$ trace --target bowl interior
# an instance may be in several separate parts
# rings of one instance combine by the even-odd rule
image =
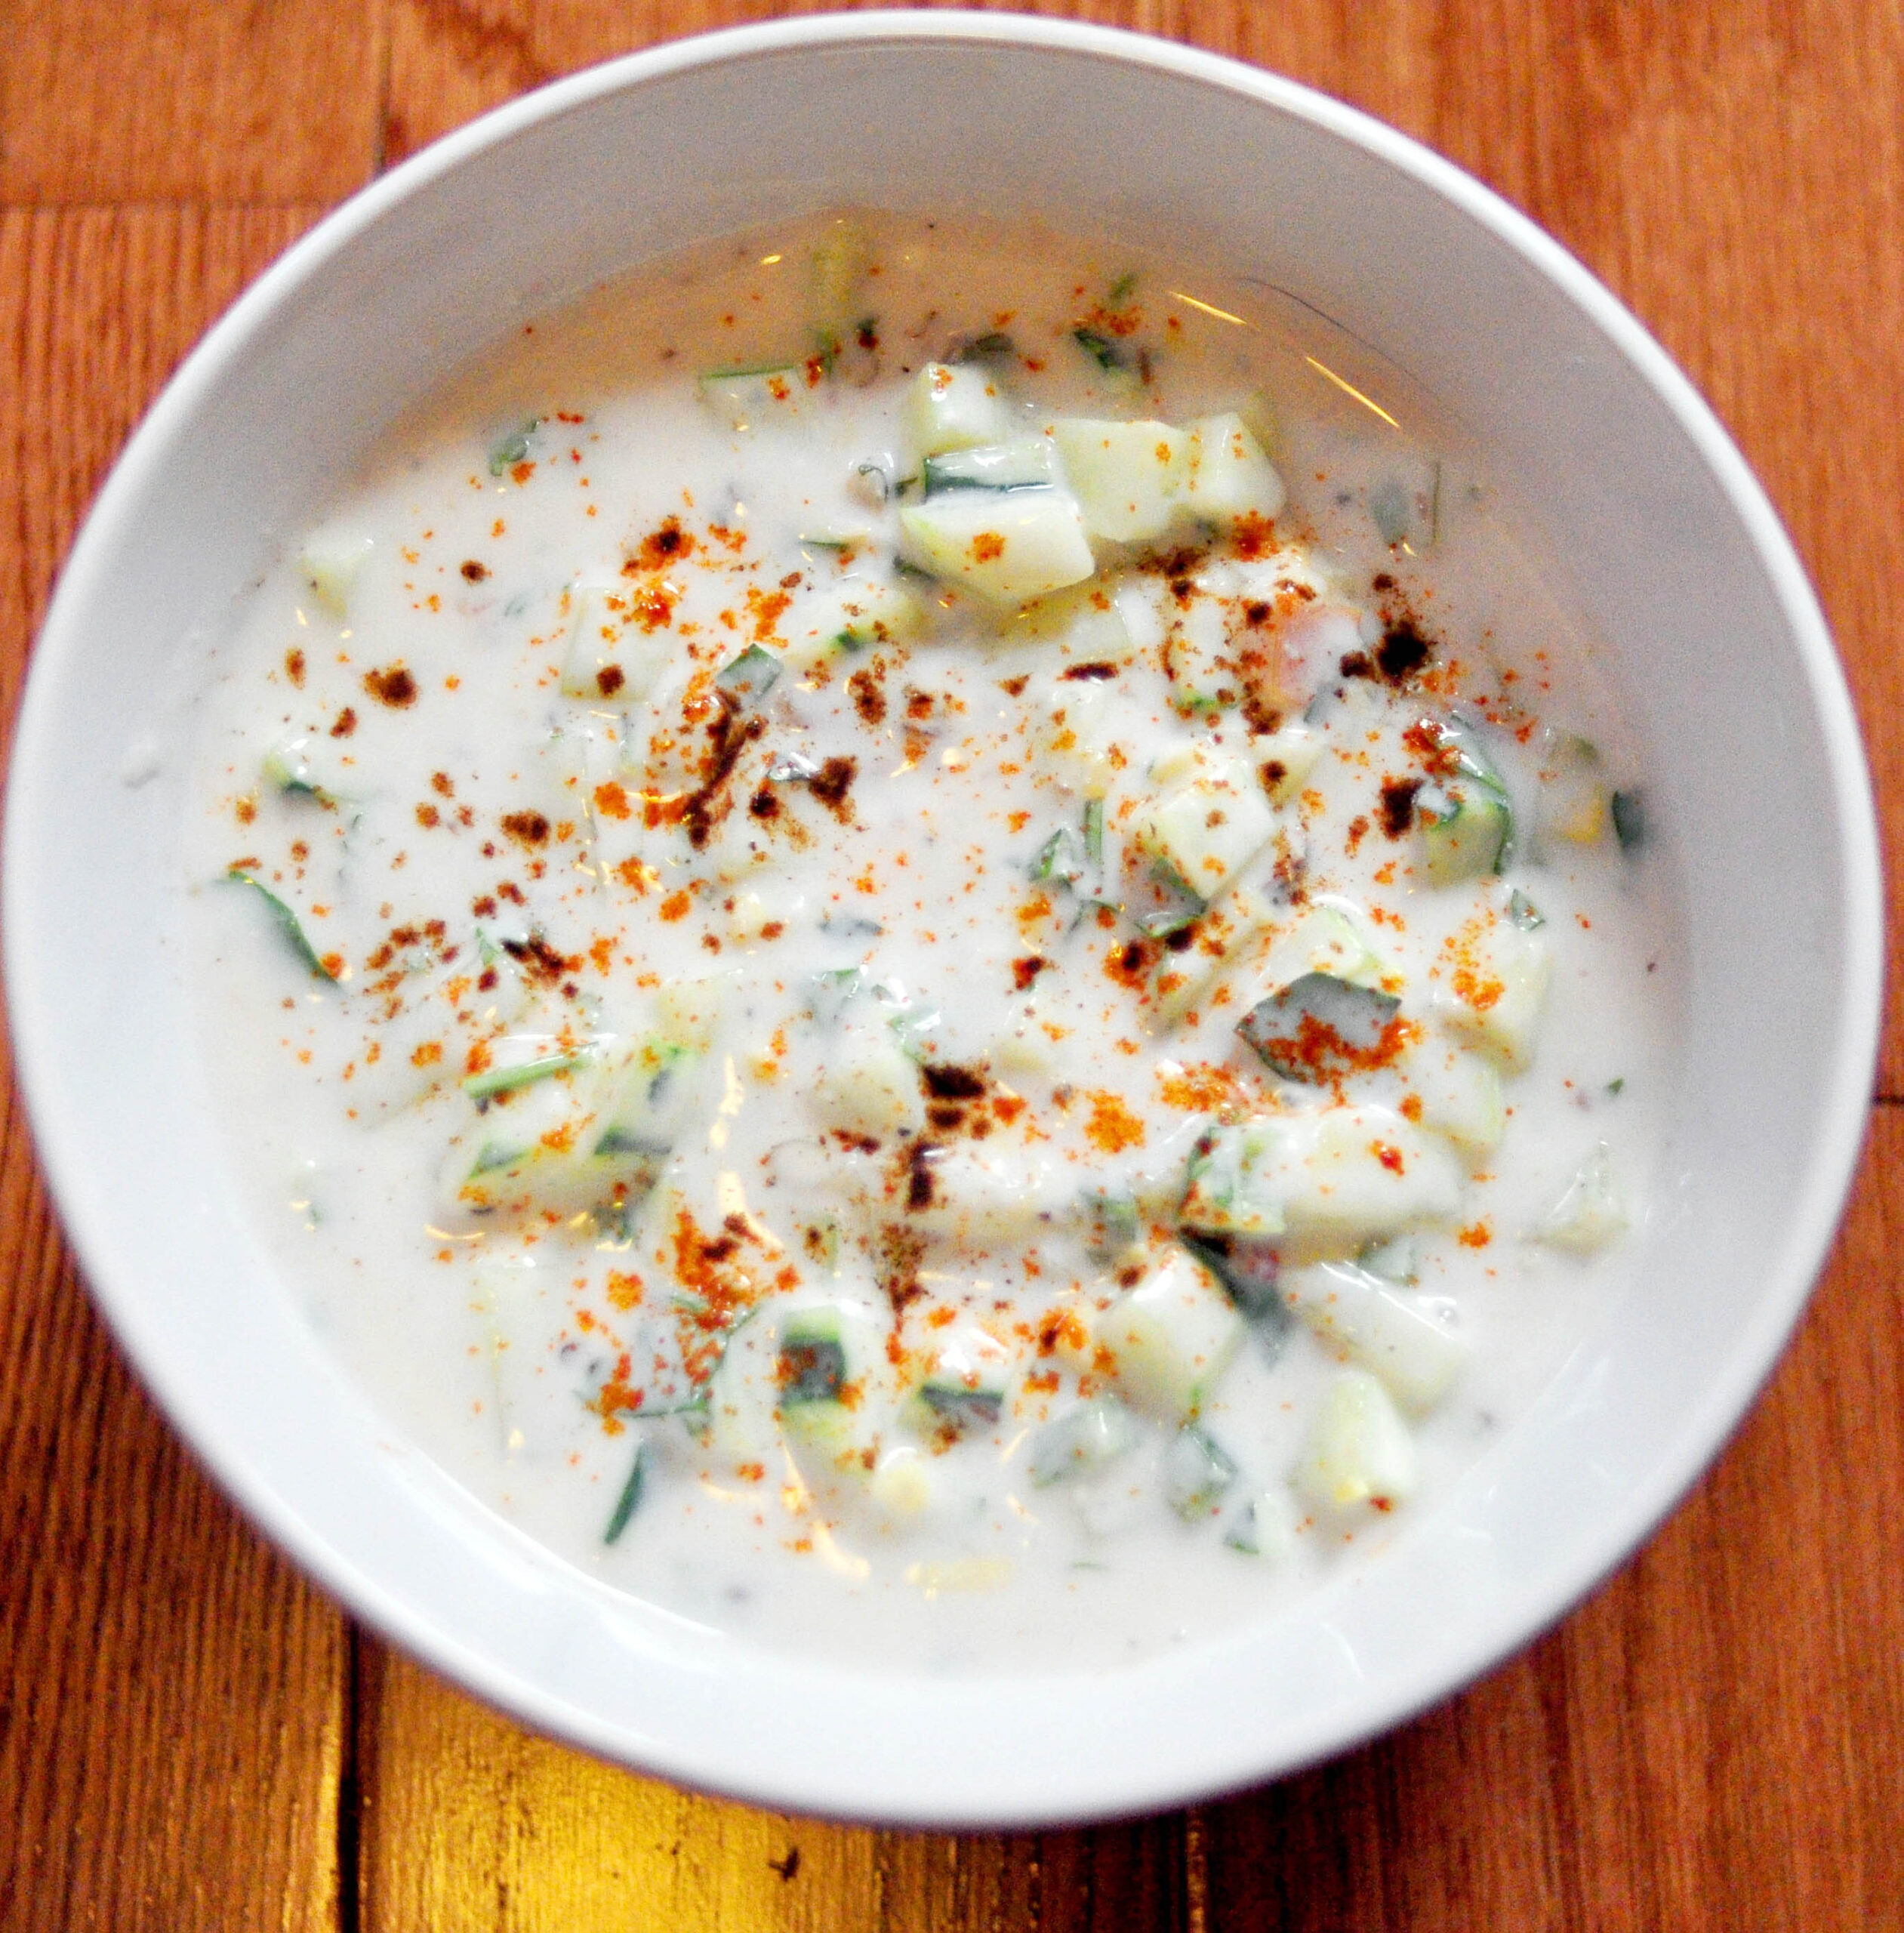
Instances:
[[[210,338],[149,418],[94,512],[45,627],[17,740],[7,824],[6,957],[20,1065],[45,1161],[94,1287],[162,1402],[263,1528],[367,1617],[529,1722],[676,1777],[785,1806],[936,1824],[1022,1822],[1151,1806],[1271,1774],[1345,1744],[1431,1700],[1530,1634],[1633,1545],[1722,1441],[1777,1352],[1824,1251],[1861,1133],[1875,1027],[1879,904],[1869,797],[1843,686],[1802,574],[1736,452],[1651,343],[1574,264],[1474,184],[1391,134],[1285,83],[1159,43],[995,16],[886,17],[752,29],[638,57],[519,103],[387,178],[291,253]],[[1673,1127],[1638,1292],[1574,1355],[1531,1417],[1391,1553],[1274,1622],[1103,1679],[895,1681],[769,1658],[598,1589],[485,1512],[379,1426],[273,1280],[223,1168],[199,1070],[180,923],[181,669],[284,534],[332,493],[390,418],[511,322],[627,264],[719,232],[836,202],[943,205],[953,182],[960,202],[1157,239],[1186,236],[1307,301],[1406,369],[1480,438],[1554,544],[1648,732],[1657,820],[1681,879],[1690,996]]]

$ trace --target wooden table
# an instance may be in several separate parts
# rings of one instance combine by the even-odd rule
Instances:
[[[1904,1034],[1892,1016],[1850,1219],[1798,1341],[1738,1440],[1659,1537],[1564,1625],[1495,1675],[1403,1731],[1328,1767],[1218,1805],[1085,1832],[953,1838],[835,1828],[683,1795],[528,1736],[357,1629],[260,1543],[179,1447],[90,1309],[38,1183],[23,1118],[8,1096],[0,1172],[0,1926],[15,1929],[664,1929],[1292,1928],[1827,1928],[1904,1926]],[[1904,813],[1904,681],[1896,659],[1904,554],[1904,18],[1875,0],[1106,0],[1077,11],[1260,62],[1383,116],[1477,173],[1560,237],[1638,311],[1710,396],[1768,485],[1818,583],[1857,690],[1888,825]],[[784,9],[630,0],[11,0],[0,17],[0,660],[8,717],[54,572],[91,493],[154,391],[205,325],[292,238],[376,172],[482,109],[573,68],[660,38]]]

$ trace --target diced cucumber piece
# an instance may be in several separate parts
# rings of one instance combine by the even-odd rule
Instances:
[[[1155,985],[1159,1016],[1166,1025],[1174,1026],[1193,1010],[1204,1010],[1219,982],[1259,951],[1276,925],[1275,909],[1255,889],[1243,883],[1234,887],[1197,920],[1194,943],[1181,952],[1167,952],[1160,962]]]
[[[1231,646],[1229,615],[1222,600],[1205,594],[1194,598],[1187,608],[1173,611],[1165,639],[1164,659],[1172,706],[1183,717],[1208,719],[1243,703],[1246,686]]]
[[[254,874],[242,868],[233,867],[224,876],[229,882],[245,886],[255,895],[291,951],[314,976],[334,982],[341,978],[341,958],[334,955],[330,963],[316,953],[294,910]]]
[[[1185,1195],[1180,1209],[1181,1219],[1188,1229],[1215,1234],[1267,1239],[1282,1235],[1286,1225],[1281,1203],[1266,1189],[1256,1185],[1255,1163],[1269,1155],[1273,1143],[1262,1124],[1244,1123],[1215,1127],[1202,1136],[1187,1165]]]
[[[1250,1321],[1268,1321],[1278,1327],[1286,1318],[1286,1310],[1279,1291],[1280,1262],[1271,1241],[1229,1234],[1206,1234],[1186,1229],[1178,1231],[1178,1238],[1217,1278],[1237,1309]]]
[[[1274,1561],[1286,1558],[1293,1549],[1295,1529],[1290,1501],[1283,1493],[1268,1490],[1253,1492],[1231,1503],[1223,1510],[1225,1545],[1243,1554]]]
[[[1002,621],[996,632],[1002,646],[1033,646],[1052,648],[1054,656],[1069,663],[1094,661],[1123,666],[1134,648],[1130,630],[1116,597],[1116,581],[1081,584],[1032,603]]]
[[[1012,420],[994,372],[983,363],[955,365],[929,362],[920,369],[907,394],[904,421],[913,448],[922,459],[946,452],[1005,442],[1011,436]]]
[[[811,412],[824,371],[816,362],[710,371],[699,378],[700,393],[704,405],[722,425],[737,435],[751,434],[762,430],[794,427]]]
[[[696,1106],[701,1056],[673,1040],[649,1037],[619,1045],[602,1053],[596,1118],[593,1127],[593,1155],[597,1158],[667,1153],[681,1137]]]
[[[1585,1161],[1555,1205],[1529,1231],[1528,1239],[1584,1258],[1597,1253],[1626,1232],[1631,1223],[1614,1179],[1610,1147],[1601,1141]]]
[[[624,1210],[633,1198],[649,1191],[697,1101],[694,1057],[678,1043],[665,1038],[597,1039],[577,1047],[564,1046],[556,1036],[524,1033],[496,1043],[493,1065],[464,1084],[482,1111],[448,1151],[441,1185],[450,1205],[482,1212],[507,1206],[564,1212]]]
[[[1538,821],[1542,837],[1583,846],[1595,843],[1602,837],[1609,822],[1608,794],[1599,753],[1592,742],[1577,735],[1549,729],[1542,736]]]
[[[348,617],[351,599],[362,568],[375,548],[374,540],[366,534],[339,528],[317,531],[307,540],[299,560],[299,573],[316,604],[328,615],[340,620]]]
[[[781,674],[781,665],[776,655],[753,644],[722,668],[716,677],[716,685],[736,698],[744,706],[754,704],[765,698]]]
[[[314,741],[309,735],[300,734],[285,738],[268,751],[261,763],[261,773],[266,782],[279,791],[309,797],[327,808],[337,806],[344,795],[340,776],[334,761],[326,755],[320,741]]]
[[[1087,1188],[1080,1197],[1080,1206],[1087,1225],[1087,1249],[1094,1260],[1106,1264],[1119,1261],[1140,1241],[1141,1222],[1137,1203],[1128,1192]]]
[[[1385,1281],[1413,1287],[1419,1280],[1419,1249],[1415,1238],[1406,1235],[1366,1243],[1354,1257],[1357,1266]]]
[[[1411,1434],[1380,1382],[1368,1371],[1349,1368],[1337,1373],[1326,1389],[1296,1470],[1296,1482],[1312,1503],[1325,1511],[1345,1511],[1366,1503],[1384,1510],[1410,1500],[1419,1484],[1417,1458]]]
[[[1280,934],[1265,956],[1256,984],[1269,991],[1310,973],[1324,973],[1354,987],[1385,991],[1390,976],[1387,964],[1370,944],[1365,917],[1355,903],[1339,895],[1320,895],[1285,932]]]
[[[1402,1068],[1405,1082],[1421,1102],[1420,1124],[1444,1136],[1474,1166],[1483,1163],[1499,1145],[1506,1127],[1506,1111],[1500,1077],[1492,1062],[1477,1054],[1430,1037],[1410,1056]]]
[[[882,1141],[919,1130],[925,1124],[919,1069],[881,1019],[844,1027],[836,1043],[830,1044],[825,1064],[809,1092],[809,1103],[817,1118],[827,1127]]]
[[[1134,1407],[1167,1421],[1179,1422],[1198,1414],[1237,1351],[1243,1335],[1243,1321],[1209,1270],[1182,1247],[1168,1250],[1145,1279],[1102,1314],[1093,1325],[1094,1341],[1111,1355],[1120,1386]]]
[[[1415,816],[1425,872],[1431,885],[1441,888],[1505,868],[1512,848],[1515,827],[1512,803],[1505,785],[1470,732],[1457,725],[1442,726],[1442,742],[1456,751],[1456,770],[1424,784],[1415,797]]]
[[[1369,1103],[1264,1117],[1206,1133],[1191,1163],[1182,1218],[1187,1226],[1212,1232],[1283,1237],[1286,1259],[1352,1255],[1368,1241],[1386,1237],[1421,1222],[1453,1219],[1462,1201],[1460,1176],[1446,1148],[1391,1108]]]
[[[1074,1204],[1074,1183],[1034,1149],[1000,1146],[995,1139],[981,1146],[963,1142],[938,1148],[915,1164],[906,1210],[908,1224],[969,1242],[1000,1244],[1033,1238],[1040,1229],[1070,1213]]]
[[[913,1446],[901,1444],[885,1450],[879,1457],[868,1487],[869,1497],[889,1517],[902,1521],[919,1518],[932,1506],[934,1494],[933,1476],[925,1457]]]
[[[1324,1084],[1339,1077],[1379,1053],[1400,1007],[1397,997],[1319,971],[1302,975],[1250,1010],[1234,1030],[1273,1071],[1287,1081]]]
[[[778,1411],[782,1429],[788,1435],[866,1471],[872,1467],[870,1453],[879,1438],[886,1410],[879,1399],[885,1366],[884,1344],[888,1328],[870,1309],[855,1302],[844,1299],[796,1307],[781,1320],[775,1379],[779,1391]]]
[[[572,618],[560,687],[566,695],[594,702],[623,705],[642,701],[651,695],[670,661],[673,649],[673,634],[663,627],[651,630],[634,622],[634,606],[621,586],[582,583],[572,591]]]
[[[1532,1063],[1551,970],[1551,945],[1545,929],[1525,929],[1496,911],[1477,930],[1471,924],[1450,942],[1453,966],[1447,990],[1437,1000],[1444,1024],[1452,1033],[1490,1055],[1507,1073],[1524,1073]]]
[[[1300,722],[1285,726],[1256,744],[1252,748],[1259,775],[1271,801],[1280,806],[1301,792],[1324,750],[1322,734]]]
[[[923,494],[928,501],[942,495],[969,491],[1000,492],[1061,486],[1065,480],[1052,440],[1034,435],[997,444],[969,447],[926,457],[923,468]]]
[[[883,578],[855,576],[843,579],[801,603],[781,626],[787,642],[781,661],[801,674],[843,655],[911,640],[923,629],[926,615],[917,598],[904,587]]]
[[[1090,578],[1095,567],[1076,501],[1067,490],[1049,489],[957,492],[901,511],[900,523],[916,561],[936,578],[967,587],[996,603],[1018,604]]]
[[[1189,474],[1191,439],[1188,433],[1158,421],[1124,422],[1086,418],[1058,418],[1053,427],[1053,436],[1090,537],[1118,541],[1142,542],[1163,535],[1181,515],[1182,492]]]
[[[796,1310],[782,1323],[780,1355],[780,1404],[784,1411],[807,1404],[838,1401],[849,1379],[846,1340],[841,1312],[833,1306]]]
[[[1083,812],[1083,837],[1086,861],[1093,868],[1102,868],[1105,859],[1105,818],[1104,800],[1100,796],[1086,799]]]
[[[1206,902],[1214,901],[1272,839],[1277,827],[1274,813],[1257,786],[1249,767],[1240,761],[1193,778],[1160,800],[1140,825],[1138,837],[1145,848],[1164,861],[1192,893]]]
[[[1162,1478],[1166,1499],[1176,1514],[1188,1523],[1215,1515],[1223,1497],[1239,1475],[1237,1465],[1212,1436],[1194,1422],[1182,1426],[1164,1454]]]
[[[1196,421],[1187,426],[1189,439],[1188,471],[1182,491],[1184,508],[1192,516],[1227,527],[1249,516],[1272,520],[1281,512],[1286,497],[1283,480],[1240,415],[1230,412]]]
[[[1113,789],[1120,768],[1116,753],[1120,731],[1129,724],[1129,714],[1114,690],[1104,684],[1060,682],[1052,695],[1050,717],[1038,748],[1058,782],[1089,799],[1101,800]]]
[[[1284,1299],[1324,1345],[1339,1349],[1377,1377],[1397,1401],[1416,1411],[1428,1409],[1440,1400],[1467,1361],[1467,1344],[1443,1324],[1422,1299],[1351,1263],[1326,1263],[1290,1272],[1282,1278]]]
[[[1638,790],[1615,791],[1610,797],[1610,808],[1616,835],[1622,852],[1630,855],[1640,850],[1648,840],[1648,822],[1643,794]]]
[[[969,1323],[954,1328],[940,1341],[907,1409],[907,1419],[921,1435],[935,1436],[959,1435],[973,1429],[989,1429],[997,1425],[1011,1397],[1012,1361],[1010,1352],[991,1333]]]
[[[1040,1487],[1094,1474],[1127,1452],[1135,1444],[1138,1434],[1133,1420],[1122,1404],[1108,1398],[1086,1402],[1041,1428],[1031,1439],[1026,1471],[1033,1485]]]
[[[1416,797],[1415,810],[1425,875],[1433,886],[1444,888],[1499,869],[1509,846],[1514,822],[1506,794],[1471,781],[1459,781],[1424,785]]]

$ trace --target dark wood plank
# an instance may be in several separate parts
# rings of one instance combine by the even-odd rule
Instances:
[[[0,64],[0,202],[19,204],[165,199],[329,200],[351,192],[374,171],[383,63],[383,0],[175,0],[130,6],[113,0],[14,0],[6,11],[8,47]]]
[[[0,1109],[0,1925],[10,1928],[322,1928],[334,1925],[336,1800],[345,1698],[344,1621],[239,1521],[146,1401],[85,1299],[38,1183],[26,1127],[8,1084]],[[101,212],[0,214],[0,692],[11,717],[30,630],[82,509],[133,421],[199,330],[310,217],[310,210],[251,216]]]

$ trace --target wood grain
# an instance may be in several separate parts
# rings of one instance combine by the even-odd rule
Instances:
[[[142,1394],[86,1300],[39,1186],[23,1119],[8,1082],[0,1129],[0,1653],[6,1664],[0,1737],[0,1927],[29,1928],[313,1928],[334,1925],[336,1808],[344,1692],[343,1620],[260,1543],[205,1481]],[[104,209],[0,214],[0,684],[10,719],[30,632],[55,569],[101,473],[165,375],[203,327],[310,219],[311,210],[254,214]]]
[[[39,204],[167,200],[312,201],[339,199],[368,180],[376,165],[384,53],[382,0],[97,0],[27,1],[0,16],[12,23],[0,67],[0,202]]]
[[[1641,1556],[1530,1651],[1413,1726],[1324,1768],[1198,1811],[1079,1833],[950,1837],[824,1826],[682,1794],[531,1737],[344,1624],[261,1546],[200,1477],[135,1386],[85,1300],[50,1220],[10,1089],[0,1137],[0,1928],[429,1929],[1684,1929],[1904,1925],[1904,1531],[1894,1502],[1904,1475],[1904,1111],[1880,1104],[1852,1219],[1800,1340],[1736,1443]],[[1174,35],[1273,67],[1379,114],[1467,165],[1551,229],[1630,303],[1705,390],[1759,470],[1814,575],[1863,712],[1886,828],[1904,834],[1904,674],[1892,640],[1904,555],[1904,444],[1893,423],[1904,361],[1904,16],[1893,0],[1114,0],[1046,10]],[[30,630],[85,501],[141,408],[200,328],[327,201],[483,109],[565,72],[664,36],[790,11],[734,0],[209,0],[119,8],[102,0],[14,0],[0,73],[0,695],[10,720]],[[1904,1026],[1894,997],[1879,1087],[1904,1097]]]

